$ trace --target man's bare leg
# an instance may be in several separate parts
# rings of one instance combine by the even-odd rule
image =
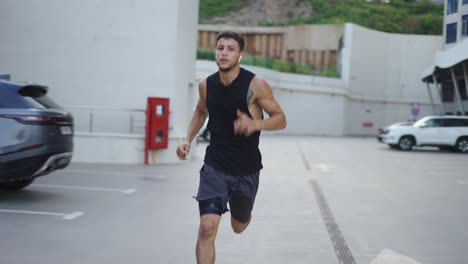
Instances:
[[[221,217],[220,215],[212,214],[207,214],[202,216],[201,215],[197,242],[196,247],[196,255],[198,264],[214,264],[215,260],[215,240],[217,233]]]
[[[238,234],[242,233],[248,226],[252,218],[252,215],[250,215],[248,222],[244,223],[238,221],[232,217],[231,218],[231,225],[234,232]]]

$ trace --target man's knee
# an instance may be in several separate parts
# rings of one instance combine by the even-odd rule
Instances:
[[[239,234],[240,234],[247,228],[247,224],[243,225],[238,225],[232,224],[232,228],[234,232],[234,233]]]
[[[203,240],[208,239],[213,239],[216,235],[218,227],[220,217],[217,215],[206,215],[201,218],[200,222],[199,231],[199,238]]]
[[[250,222],[251,218],[251,215],[250,218],[244,223],[239,221],[232,217],[231,218],[231,224],[233,231],[237,234],[241,234],[248,226]]]

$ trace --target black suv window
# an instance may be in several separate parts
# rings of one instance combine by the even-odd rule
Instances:
[[[23,99],[21,95],[17,94],[15,90],[11,89],[0,89],[0,108],[31,108],[29,104]]]
[[[41,109],[45,109],[49,108],[56,109],[62,108],[57,104],[50,98],[47,96],[42,94],[38,94],[27,92],[22,95],[15,89],[9,88],[0,89],[0,108],[26,109],[30,108]]]
[[[450,127],[458,127],[465,126],[465,124],[464,124],[465,122],[468,127],[468,118],[467,120],[461,119],[451,118],[447,118],[449,119],[445,119],[445,126]]]
[[[45,95],[40,97],[35,97],[23,96],[24,100],[27,100],[30,104],[34,106],[34,108],[45,109],[43,108],[52,109],[61,109],[61,107],[57,104],[50,98]]]
[[[425,121],[423,125],[423,127],[439,127],[443,126],[443,120],[438,118],[433,118],[435,119],[430,119]]]

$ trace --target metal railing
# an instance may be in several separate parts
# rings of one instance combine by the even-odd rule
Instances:
[[[74,118],[74,122],[75,132],[94,133],[113,133],[137,135],[145,135],[146,115],[146,111],[143,109],[132,109],[110,108],[99,107],[77,106],[64,106],[63,108],[71,113]]]

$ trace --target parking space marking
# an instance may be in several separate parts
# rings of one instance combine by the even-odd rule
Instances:
[[[333,166],[325,164],[314,164],[313,167],[318,168],[322,171],[322,172],[327,173],[331,170],[330,169],[334,168]]]
[[[63,170],[63,172],[75,173],[99,175],[112,175],[131,176],[137,176],[144,177],[149,175],[143,175],[132,173],[121,172],[107,171],[95,171],[85,170],[81,170],[65,169],[67,170]]]
[[[126,194],[131,194],[136,192],[136,189],[123,189],[103,188],[93,187],[73,186],[58,185],[40,184],[34,184],[30,186],[39,187],[52,188],[71,189],[83,190],[94,191],[99,191],[114,192],[118,192]]]
[[[456,181],[457,184],[463,185],[468,184],[468,181]]]
[[[6,213],[25,214],[42,215],[53,216],[57,216],[62,217],[63,220],[73,220],[85,214],[82,212],[74,212],[69,214],[52,212],[29,211],[17,210],[6,210],[0,209],[0,213]]]

